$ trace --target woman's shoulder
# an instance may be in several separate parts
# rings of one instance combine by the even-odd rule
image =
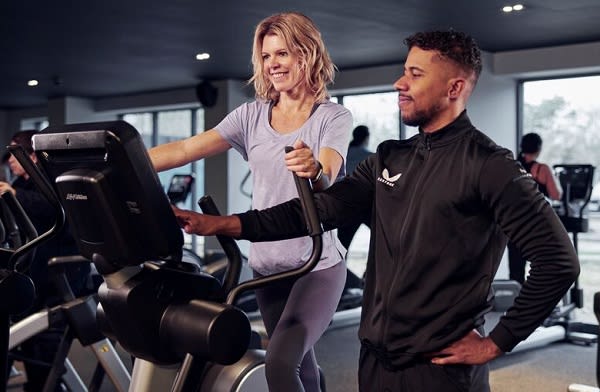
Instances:
[[[321,103],[315,113],[314,119],[328,123],[333,121],[337,124],[342,124],[344,128],[352,126],[353,116],[349,109],[342,105],[334,102],[326,101]],[[350,134],[350,131],[347,132]]]
[[[331,100],[327,100],[319,104],[321,107],[330,112],[346,113],[350,113],[349,109],[342,105],[338,103],[330,101]]]
[[[551,173],[552,171],[549,165],[536,161],[535,161],[532,166],[535,167],[536,170],[541,173]]]
[[[251,100],[243,103],[239,105],[234,109],[226,116],[229,118],[242,120],[255,118],[267,114],[269,109],[269,101],[261,100]]]
[[[532,166],[530,171],[534,178],[540,182],[544,184],[548,181],[548,179],[552,177],[552,170],[549,165],[536,161],[535,161]]]
[[[266,110],[268,110],[270,103],[271,102],[263,99],[256,99],[254,100],[248,101],[238,105],[237,109],[257,111]]]

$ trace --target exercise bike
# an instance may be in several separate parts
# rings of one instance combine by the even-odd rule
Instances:
[[[97,321],[103,332],[120,343],[135,359],[129,391],[267,391],[264,376],[264,353],[260,350],[248,350],[252,334],[246,314],[233,305],[241,294],[282,279],[294,279],[309,272],[319,260],[322,248],[321,227],[311,195],[310,184],[295,177],[313,245],[312,253],[307,263],[297,269],[237,284],[240,271],[239,257],[233,257],[221,284],[216,278],[200,271],[192,264],[182,262],[182,235],[138,132],[126,122],[78,124],[47,128],[34,137],[34,148],[44,174],[31,175],[34,181],[44,183],[48,177],[64,209],[82,255],[90,259],[104,279],[98,293]],[[14,154],[27,171],[36,169],[24,153]],[[209,198],[203,198],[203,208],[206,213],[216,213]],[[233,240],[223,242],[226,254],[233,255],[240,250],[229,245]]]

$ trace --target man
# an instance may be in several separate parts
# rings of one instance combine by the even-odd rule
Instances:
[[[361,162],[354,173],[315,196],[321,219],[326,229],[344,225],[371,211],[371,239],[359,336],[361,343],[359,381],[360,391],[489,391],[485,363],[513,348],[524,339],[548,316],[579,273],[578,260],[567,233],[532,179],[514,159],[510,151],[500,147],[472,125],[466,113],[466,104],[481,71],[480,52],[472,38],[458,31],[417,33],[406,40],[409,50],[403,75],[395,82],[403,123],[421,128],[419,134],[409,140],[387,141],[379,145],[376,154]],[[175,211],[186,232],[208,235],[218,233],[258,241],[306,234],[299,200],[294,200],[264,211],[253,211],[228,217],[210,217],[187,211]],[[531,262],[531,272],[513,306],[485,338],[477,332],[490,305],[490,287],[509,237]]]

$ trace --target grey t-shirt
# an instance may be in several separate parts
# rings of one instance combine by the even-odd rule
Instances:
[[[292,145],[299,138],[308,145],[316,156],[321,148],[326,147],[336,150],[345,160],[352,124],[352,115],[347,109],[340,105],[330,102],[321,103],[304,124],[292,133],[280,134],[271,127],[269,121],[269,112],[270,102],[261,100],[243,104],[226,116],[214,129],[248,162],[252,173],[253,187],[252,207],[256,209],[264,209],[289,200],[298,196],[292,174],[287,170],[284,160],[284,147]],[[250,244],[249,264],[258,273],[266,275],[291,269],[297,267],[307,260],[311,252],[312,242],[309,237],[286,240]],[[315,270],[331,267],[344,259],[345,250],[338,240],[334,230],[324,233],[322,258]],[[337,178],[345,175],[344,164]]]

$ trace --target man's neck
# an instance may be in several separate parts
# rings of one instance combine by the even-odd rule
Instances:
[[[425,133],[434,133],[444,128],[448,125],[456,120],[461,114],[464,110],[464,107],[458,109],[458,107],[452,110],[448,110],[440,115],[427,124],[421,127],[421,130]]]

